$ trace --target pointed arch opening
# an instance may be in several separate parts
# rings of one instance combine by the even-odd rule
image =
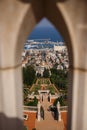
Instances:
[[[61,34],[63,37],[65,42],[68,49],[69,57],[69,62],[70,68],[69,68],[70,70],[69,75],[68,96],[69,97],[68,100],[68,129],[70,130],[71,128],[71,123],[72,107],[72,94],[73,78],[73,73],[72,69],[73,63],[73,53],[71,38],[68,27],[66,24],[66,22],[60,11],[57,7],[56,5],[57,4],[53,5],[53,9],[51,12],[51,8],[52,4],[47,10],[48,5],[46,8],[45,12],[45,16],[56,28]],[[43,11],[39,12],[39,15],[36,14],[38,13],[34,11],[33,8],[29,8],[29,9],[26,14],[21,25],[19,32],[17,44],[16,55],[16,57],[19,57],[15,60],[20,60],[22,50],[24,42],[25,42],[26,38],[28,35],[39,21],[43,18],[44,18],[44,16]]]

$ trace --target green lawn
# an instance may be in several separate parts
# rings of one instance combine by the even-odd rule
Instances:
[[[50,83],[49,79],[41,78],[43,79],[38,79],[38,83],[39,85],[42,84],[50,84]]]
[[[51,94],[55,94],[56,91],[55,91],[54,87],[49,85],[48,87],[47,85],[47,89],[51,91],[50,92]]]
[[[35,85],[32,89],[31,93],[34,92],[34,94],[38,94],[38,90],[42,89],[41,88],[41,86],[39,85]]]

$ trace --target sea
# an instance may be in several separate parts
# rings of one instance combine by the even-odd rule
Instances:
[[[51,27],[37,27],[35,28],[34,28],[32,32],[30,34],[27,39],[29,40],[40,39],[49,39],[54,42],[64,42],[63,38],[60,33],[55,29],[57,28]]]

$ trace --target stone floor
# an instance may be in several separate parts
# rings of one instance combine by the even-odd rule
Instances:
[[[48,106],[51,105],[48,101],[47,99],[47,95],[44,95],[43,98],[44,99],[42,103],[41,103],[44,108],[44,112],[45,116],[44,114],[44,120],[38,121],[36,119],[36,125],[35,123],[36,128],[35,126],[36,130],[63,130],[64,128],[62,120],[61,122],[59,122],[56,120],[54,120],[54,119],[51,112],[47,111]]]

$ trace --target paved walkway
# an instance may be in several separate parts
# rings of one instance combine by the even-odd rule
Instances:
[[[36,127],[36,130],[63,130],[64,126],[63,128],[63,122],[61,122],[63,121],[59,122],[56,120],[54,120],[54,119],[51,112],[47,111],[48,106],[51,105],[48,101],[47,99],[47,95],[44,95],[43,98],[44,99],[42,103],[41,103],[44,108],[44,112],[45,116],[44,114],[44,120],[38,121],[36,119],[36,125],[35,123]]]

